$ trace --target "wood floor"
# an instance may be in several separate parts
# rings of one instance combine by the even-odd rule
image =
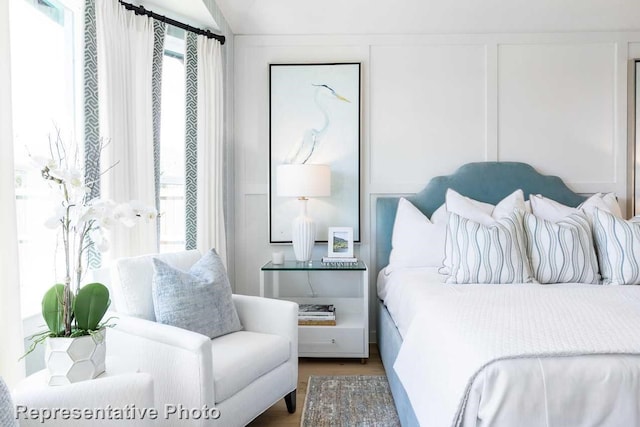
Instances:
[[[361,364],[359,359],[329,359],[303,358],[299,359],[299,369],[297,395],[297,411],[293,414],[288,414],[284,398],[248,425],[252,427],[273,426],[283,427],[294,426],[299,427],[301,419],[309,376],[314,375],[384,375],[384,370],[376,344],[370,345],[370,356],[366,364]]]

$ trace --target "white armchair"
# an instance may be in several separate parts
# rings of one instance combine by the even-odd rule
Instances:
[[[279,400],[285,398],[289,413],[295,413],[298,366],[297,304],[289,302],[250,296],[233,295],[233,299],[244,330],[212,339],[198,333],[155,322],[151,290],[153,255],[119,260],[113,269],[111,287],[117,311],[116,326],[108,331],[107,354],[114,357],[125,357],[142,371],[150,373],[154,379],[156,406],[161,414],[167,414],[166,425],[176,425],[179,420],[190,419],[192,425],[244,426]],[[186,251],[173,254],[163,254],[158,256],[169,264],[186,270],[201,257],[198,251]],[[220,417],[215,420],[216,411],[212,408],[219,410]],[[197,421],[193,415],[201,415]]]

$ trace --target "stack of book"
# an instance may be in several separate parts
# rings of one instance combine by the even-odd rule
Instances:
[[[298,325],[311,326],[336,326],[335,306],[331,304],[299,304]]]
[[[358,263],[358,259],[354,257],[323,257],[322,259],[322,263],[325,264],[339,266],[348,266],[355,265]]]

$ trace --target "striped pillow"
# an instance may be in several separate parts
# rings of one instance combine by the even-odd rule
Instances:
[[[529,263],[527,259],[522,224],[522,211],[516,210],[511,214],[490,225],[483,225],[460,216],[454,213],[450,214],[447,230],[447,245],[451,245],[451,250],[447,251],[447,265],[452,267],[445,283],[456,284],[481,283],[530,283],[535,282],[531,275]]]
[[[596,246],[603,284],[624,285],[640,285],[640,223],[621,219],[603,210],[594,209],[593,223]]]
[[[584,214],[578,213],[571,214],[556,222],[549,221],[525,212],[524,221],[527,249],[534,277],[540,283],[600,283],[600,278],[591,229],[589,222]]]

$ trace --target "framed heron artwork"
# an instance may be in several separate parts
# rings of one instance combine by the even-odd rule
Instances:
[[[270,147],[269,218],[271,243],[290,243],[300,218],[312,218],[316,242],[327,242],[329,224],[353,228],[353,238],[355,242],[360,242],[360,171],[361,105],[361,63],[323,63],[319,64],[270,64],[269,80],[270,84]],[[321,165],[325,169],[329,168],[330,184],[315,181],[319,178],[307,178],[303,170],[313,170],[312,165]],[[289,182],[278,182],[278,170],[281,179]],[[325,186],[331,191],[318,191]]]

